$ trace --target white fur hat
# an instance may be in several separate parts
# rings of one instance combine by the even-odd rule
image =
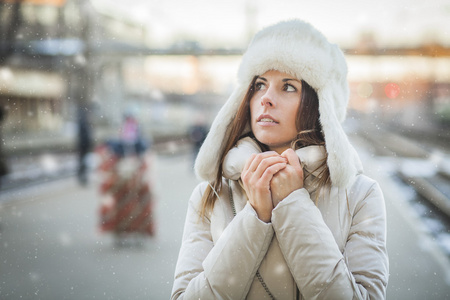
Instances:
[[[277,70],[289,74],[305,81],[317,92],[319,103],[320,121],[322,125],[328,156],[327,162],[329,169],[332,184],[341,187],[346,187],[351,184],[356,174],[362,172],[361,162],[356,152],[349,142],[341,124],[345,120],[349,92],[347,78],[347,67],[344,55],[337,45],[329,43],[323,35],[308,23],[298,20],[292,20],[279,23],[266,28],[257,33],[244,55],[239,69],[237,86],[212,123],[210,131],[200,150],[195,163],[195,170],[197,175],[201,180],[214,181],[219,166],[219,157],[224,148],[229,127],[237,112],[239,106],[245,95],[254,76],[261,75],[270,70]]]

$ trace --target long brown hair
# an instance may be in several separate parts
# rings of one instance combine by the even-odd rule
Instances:
[[[222,187],[222,167],[225,156],[236,144],[243,136],[245,128],[250,121],[250,101],[255,92],[255,83],[258,76],[255,76],[250,84],[246,94],[238,109],[235,117],[229,126],[224,149],[219,157],[220,161],[215,180],[206,189],[202,199],[202,205],[201,216],[205,216],[206,213],[212,210]],[[302,85],[300,105],[297,112],[296,127],[298,132],[297,137],[292,143],[291,148],[296,149],[312,145],[326,145],[322,131],[322,127],[320,123],[319,102],[317,94],[313,88],[303,80],[301,80]],[[319,187],[329,182],[329,172],[326,166],[326,158],[319,168],[324,167],[321,175]],[[267,146],[256,141],[264,151],[268,150]]]

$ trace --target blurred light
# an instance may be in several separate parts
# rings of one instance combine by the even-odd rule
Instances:
[[[81,66],[85,66],[86,64],[86,57],[82,54],[80,53],[74,56],[74,61],[77,65]]]
[[[26,0],[21,2],[24,2],[39,5],[50,5],[61,6],[65,4],[66,0]],[[20,2],[16,0],[8,0],[10,1],[5,1],[8,2]]]
[[[400,89],[398,85],[394,83],[390,83],[385,86],[385,93],[388,98],[393,99],[397,98],[400,92]]]
[[[157,101],[163,101],[164,99],[164,94],[160,91],[162,90],[157,89],[153,89],[150,93],[151,98],[156,100]]]
[[[42,169],[46,172],[55,172],[57,169],[58,171],[58,163],[55,156],[50,154],[43,154],[40,158],[40,162]]]
[[[7,83],[11,83],[14,79],[14,76],[10,68],[6,67],[0,67],[0,84],[3,82]]]
[[[364,98],[368,98],[372,95],[373,91],[373,88],[371,84],[369,83],[362,83],[358,85],[357,92],[359,96]]]

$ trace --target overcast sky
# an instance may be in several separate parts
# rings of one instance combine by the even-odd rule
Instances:
[[[354,44],[362,31],[373,31],[377,41],[382,45],[412,45],[423,42],[433,41],[450,45],[450,1],[446,0],[351,0],[283,0],[279,1],[267,0],[223,0],[219,1],[209,0],[133,0],[126,1],[106,0],[92,0],[95,5],[116,14],[145,23],[149,27],[150,41],[156,45],[169,45],[177,40],[184,39],[196,40],[205,46],[241,47],[247,45],[249,33],[279,21],[294,18],[300,18],[311,23],[326,35],[330,40],[343,46]]]

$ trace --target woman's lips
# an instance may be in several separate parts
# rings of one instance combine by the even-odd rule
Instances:
[[[257,123],[262,123],[266,125],[274,124],[278,124],[279,123],[276,119],[269,115],[263,114],[265,115],[260,115],[257,120]]]

